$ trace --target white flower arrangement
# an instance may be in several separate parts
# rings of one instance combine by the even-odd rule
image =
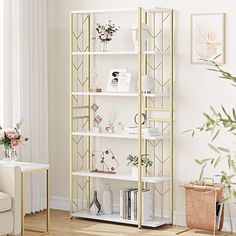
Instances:
[[[114,23],[110,22],[112,21],[110,19],[107,24],[103,25],[99,24],[98,22],[96,25],[96,30],[98,34],[98,40],[99,38],[101,42],[110,41],[111,41],[113,36],[115,32],[117,32],[119,27],[116,27]]]

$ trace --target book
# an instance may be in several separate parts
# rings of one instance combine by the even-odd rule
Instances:
[[[222,215],[223,205],[220,201],[217,201],[216,204],[216,223],[217,229],[219,229]]]
[[[123,190],[120,190],[120,218],[123,218]]]

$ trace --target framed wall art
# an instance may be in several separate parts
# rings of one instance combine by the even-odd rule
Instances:
[[[208,60],[215,60],[219,64],[225,64],[225,13],[211,13],[207,14],[192,14],[191,17],[191,64],[209,64]]]
[[[131,77],[131,73],[127,73],[127,69],[110,69],[109,74],[109,76],[107,86],[107,91],[110,92],[129,92],[130,90]]]

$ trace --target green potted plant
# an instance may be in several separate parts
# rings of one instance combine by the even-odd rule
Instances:
[[[199,178],[200,182],[204,176],[204,169],[209,165],[214,168],[218,167],[219,163],[224,162],[228,168],[225,168],[218,173],[216,173],[216,176],[220,177],[221,183],[225,185],[226,195],[224,201],[230,201],[236,203],[236,193],[235,184],[236,184],[234,180],[236,176],[236,156],[235,151],[227,147],[220,145],[215,144],[216,139],[224,130],[231,134],[236,135],[236,113],[235,108],[232,108],[232,112],[228,112],[222,105],[220,111],[210,106],[211,113],[203,113],[206,120],[201,126],[193,130],[188,130],[192,132],[192,136],[194,136],[196,131],[210,133],[211,139],[208,144],[216,156],[204,158],[205,159],[195,159],[196,163],[201,166],[201,169]],[[212,67],[208,69],[219,74],[218,78],[222,78],[231,81],[233,86],[236,86],[236,77],[225,71],[214,61],[208,61]]]
[[[138,175],[138,156],[130,154],[129,154],[128,158],[127,156],[128,164],[126,165],[131,165],[132,169],[132,175],[133,177],[137,177]],[[152,166],[153,164],[153,162],[149,159],[147,154],[143,154],[142,156],[141,154],[141,163],[142,167],[143,167],[147,168]]]

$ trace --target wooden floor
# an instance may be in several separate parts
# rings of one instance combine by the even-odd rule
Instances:
[[[180,227],[177,228],[173,226],[168,226],[160,227],[157,229],[148,228],[138,229],[134,226],[125,225],[119,224],[114,224],[105,222],[77,219],[70,219],[68,212],[56,210],[51,210],[51,226],[50,235],[55,236],[76,236],[74,235],[83,236],[153,236],[171,236],[175,235],[180,232],[186,230],[186,228]],[[27,228],[33,228],[42,229],[45,224],[45,212],[34,214],[25,216],[25,223]],[[179,234],[182,236],[207,236],[212,234],[206,232],[198,231],[196,232],[193,230]],[[38,233],[26,231],[24,236],[37,236]],[[216,235],[226,235],[223,233],[219,233]],[[236,234],[231,234],[231,236],[236,236]]]

